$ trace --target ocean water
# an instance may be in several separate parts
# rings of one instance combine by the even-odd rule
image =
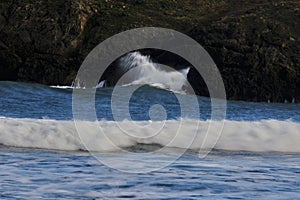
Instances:
[[[300,199],[300,104],[260,103],[234,101],[227,101],[226,116],[224,120],[213,120],[210,98],[188,95],[183,87],[186,83],[186,78],[189,68],[176,72],[165,71],[160,68],[147,57],[136,52],[123,58],[123,70],[128,70],[140,65],[141,69],[113,88],[105,86],[105,79],[96,88],[84,88],[77,84],[70,86],[48,86],[36,84],[13,82],[0,82],[0,199]],[[85,118],[85,110],[92,107],[95,112],[95,119]],[[83,95],[80,105],[74,104],[74,96],[77,92]],[[94,102],[86,101],[86,96],[92,94]],[[197,108],[190,103],[192,98],[196,98]],[[214,127],[222,127],[221,133],[209,128]],[[124,96],[130,94],[128,102],[124,104]]]
[[[300,181],[300,106],[296,104],[254,103],[229,101],[227,107],[227,113],[222,134],[213,150],[206,157],[199,157],[200,143],[194,142],[181,157],[162,168],[146,173],[128,173],[110,167],[97,160],[97,155],[112,158],[121,166],[129,160],[133,161],[142,168],[147,165],[143,152],[151,152],[166,145],[168,138],[164,135],[155,139],[131,140],[122,135],[115,123],[130,123],[125,119],[118,122],[114,120],[110,106],[111,95],[113,88],[97,88],[95,100],[95,106],[99,123],[107,133],[112,134],[114,140],[127,151],[120,151],[106,148],[101,138],[86,134],[93,142],[93,156],[89,153],[78,139],[72,115],[72,88],[51,87],[37,84],[10,82],[0,82],[0,144],[0,199],[123,199],[127,198],[138,199],[300,199]],[[159,103],[166,109],[168,126],[164,134],[173,135],[176,130],[176,125],[180,119],[179,105],[173,92],[149,86],[142,86],[134,94],[130,102],[129,109],[133,119],[138,123],[144,123],[149,120],[149,108],[153,105]],[[189,139],[190,125],[196,121],[204,124],[209,122],[210,114],[210,99],[203,97],[198,97],[201,114],[199,118],[181,119],[188,123],[185,131],[187,136],[179,140]],[[151,162],[155,165],[169,159],[173,160],[173,153],[181,149],[180,143],[172,147],[168,147],[164,151],[153,153]],[[132,86],[121,87],[125,92]],[[151,123],[160,123],[159,119]]]

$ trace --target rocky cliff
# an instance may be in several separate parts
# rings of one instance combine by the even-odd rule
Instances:
[[[62,85],[71,84],[81,63],[90,50],[107,38],[122,31],[138,27],[153,26],[169,28],[185,33],[200,43],[208,51],[215,61],[223,77],[227,93],[228,99],[259,101],[284,102],[300,102],[300,6],[300,2],[295,0],[286,1],[278,0],[271,1],[263,0],[248,1],[244,0],[204,0],[200,1],[190,0],[185,1],[173,0],[99,0],[72,0],[60,1],[38,0],[13,1],[3,0],[0,4],[0,80],[25,81],[46,84]],[[203,83],[190,73],[189,78],[199,94],[203,94]],[[152,53],[154,60],[167,60],[169,55],[156,53]],[[172,66],[172,59],[169,59]]]

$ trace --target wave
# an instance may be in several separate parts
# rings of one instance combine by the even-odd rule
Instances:
[[[115,83],[115,85],[120,86],[143,85],[147,85],[158,88],[178,93],[186,93],[185,89],[188,87],[187,75],[189,72],[190,68],[181,69],[177,71],[167,66],[160,64],[152,62],[149,56],[145,56],[138,52],[131,52],[120,58],[119,63],[115,70],[115,74],[111,74],[108,79],[112,78],[114,81],[117,77],[118,82]],[[70,89],[81,88],[85,89],[84,84],[81,80],[77,79],[73,81],[72,86],[49,86],[53,88],[66,89]],[[102,80],[94,88],[102,88],[107,87],[106,82],[110,82],[112,81]]]
[[[130,130],[131,122],[127,121],[116,122],[114,121],[80,122],[75,126],[79,126],[85,127],[86,132],[79,137],[73,121],[66,121],[41,119],[0,118],[0,143],[7,146],[64,150],[87,150],[85,146],[89,146],[89,150],[101,152],[116,151],[118,148],[108,144],[105,137],[108,137],[113,143],[122,148],[133,147],[139,144],[147,144],[179,148],[185,148],[186,144],[194,138],[195,126],[199,122],[199,127],[195,139],[189,148],[193,150],[200,150],[209,121],[201,121],[186,119],[182,120],[182,129],[184,134],[176,136],[176,140],[170,146],[169,142],[174,138],[177,133],[179,120],[169,120],[165,122],[164,126],[158,134],[152,137],[146,138],[153,133],[153,129],[146,129],[138,132],[133,127],[132,132],[136,131],[135,135],[139,134],[139,137],[134,138],[122,132],[118,125],[125,126]],[[245,121],[231,121],[225,120],[224,127],[222,133],[214,149],[233,151],[273,152],[287,152],[300,153],[300,147],[299,143],[300,139],[300,123],[289,121],[267,120],[251,122]],[[158,121],[150,122],[152,128],[160,127],[162,124]],[[140,121],[135,123],[142,126],[148,125],[149,121]],[[98,129],[95,129],[95,125],[99,125],[106,135],[100,134]],[[216,135],[208,135],[207,141],[215,139]],[[82,140],[87,145],[83,145]],[[223,122],[214,122],[218,124]]]
[[[188,83],[187,79],[187,75],[189,71],[189,68],[184,69],[177,71],[167,66],[152,62],[149,56],[145,56],[138,52],[133,52],[126,55],[120,59],[120,67],[124,73],[120,80],[119,79],[118,85],[126,86],[129,85],[149,85],[155,87],[172,91],[185,93],[184,89]]]

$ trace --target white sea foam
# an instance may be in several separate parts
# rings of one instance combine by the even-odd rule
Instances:
[[[56,85],[58,86],[49,86],[52,88],[65,89],[73,89],[76,87],[70,86],[62,86]]]
[[[40,119],[27,119],[5,118],[0,118],[0,143],[4,145],[20,147],[40,148],[64,150],[75,150],[86,149],[82,142],[83,140],[90,150],[102,152],[117,150],[108,144],[104,137],[108,137],[113,143],[120,147],[130,147],[139,144],[155,144],[172,147],[184,148],[188,142],[193,139],[196,128],[196,125],[199,121],[199,127],[196,138],[189,149],[199,150],[202,144],[206,129],[210,121],[201,121],[184,119],[182,129],[184,134],[178,135],[171,145],[169,143],[177,133],[179,122],[178,120],[167,120],[160,133],[150,138],[146,138],[154,133],[152,129],[146,129],[142,132],[135,133],[134,135],[140,134],[140,138],[134,138],[123,133],[117,125],[117,122],[113,121],[85,122],[79,122],[77,125],[86,127],[86,133],[81,134],[81,140],[76,131],[74,121],[64,121]],[[288,121],[265,120],[263,121],[225,121],[223,132],[216,145],[215,149],[238,151],[250,151],[269,152],[273,151],[282,152],[293,152],[300,153],[300,147],[299,143],[300,139],[300,123]],[[161,126],[161,122],[154,121],[150,127]],[[95,129],[95,124],[100,126],[106,135],[100,134],[100,129]],[[206,141],[212,140],[217,136],[212,134],[208,136]],[[137,123],[143,126],[150,122],[142,121]],[[130,124],[128,121],[122,121],[123,125]],[[133,132],[138,130],[132,129]]]
[[[189,68],[183,69],[178,71],[174,70],[169,67],[152,62],[149,56],[142,55],[138,52],[134,52],[128,54],[120,59],[120,70],[124,73],[130,71],[130,75],[128,75],[124,78],[118,82],[118,85],[124,86],[133,85],[145,85],[145,84],[160,88],[177,92],[184,92],[184,88],[188,82],[187,81],[187,75],[189,71]],[[104,87],[104,82],[102,80],[97,87]],[[138,70],[131,70],[136,69]]]
[[[152,62],[149,56],[142,55],[138,52],[134,52],[128,54],[120,59],[120,65],[118,70],[123,74],[131,70],[130,74],[130,75],[127,74],[126,78],[123,77],[118,83],[119,86],[142,85],[151,85],[151,86],[179,93],[186,93],[185,89],[188,83],[187,79],[187,75],[190,69],[191,68],[187,68],[177,71],[170,68],[170,67]],[[73,81],[72,86],[49,86],[55,88],[64,89],[85,88],[83,83],[79,81]],[[95,88],[100,88],[105,87],[106,80],[102,80]],[[132,69],[137,69],[133,71]]]

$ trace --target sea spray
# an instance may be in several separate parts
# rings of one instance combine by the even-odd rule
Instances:
[[[188,85],[187,76],[190,68],[183,69],[178,71],[171,69],[170,67],[152,62],[149,56],[143,55],[138,52],[134,52],[126,55],[120,59],[119,65],[117,69],[118,73],[124,74],[129,71],[132,70],[130,74],[117,83],[121,86],[136,85],[149,85],[163,89],[170,90],[176,92],[185,93],[184,88]],[[97,87],[105,87],[105,79],[99,83]],[[138,68],[138,70],[134,70],[131,69]]]

